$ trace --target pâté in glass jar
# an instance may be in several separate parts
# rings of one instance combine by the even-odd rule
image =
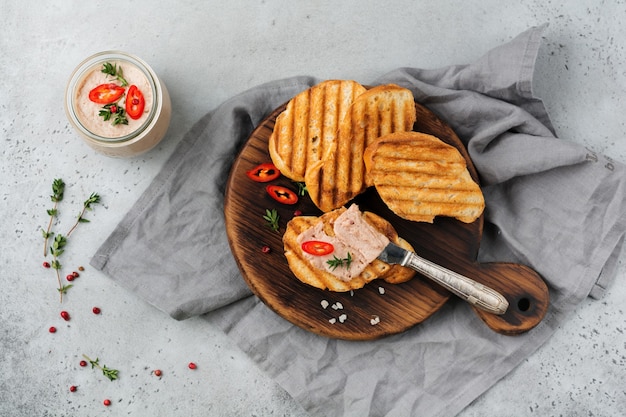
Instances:
[[[118,157],[130,157],[144,153],[156,146],[165,137],[171,116],[171,104],[169,94],[166,87],[149,65],[137,57],[123,52],[115,51],[107,51],[93,55],[81,63],[73,73],[66,89],[65,107],[68,118],[73,126],[85,141],[97,151],[109,156]]]

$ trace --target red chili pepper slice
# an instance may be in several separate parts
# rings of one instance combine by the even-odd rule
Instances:
[[[117,84],[111,83],[106,84],[102,84],[97,86],[89,92],[89,99],[93,102],[100,104],[107,104],[112,103],[118,100],[124,93],[125,89]]]
[[[143,93],[134,85],[131,85],[128,91],[126,99],[126,112],[128,116],[135,120],[141,117],[143,113],[145,106],[145,101]]]
[[[277,201],[283,204],[293,205],[298,202],[298,197],[296,193],[289,189],[285,187],[276,185],[267,185],[266,190],[271,197]]]
[[[263,163],[246,172],[246,175],[252,180],[258,182],[269,182],[279,177],[281,174],[274,164],[270,163]]]
[[[330,254],[334,251],[334,247],[331,243],[322,241],[307,241],[302,243],[301,247],[304,252],[317,256],[321,256]]]

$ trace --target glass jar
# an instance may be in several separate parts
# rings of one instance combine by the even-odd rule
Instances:
[[[149,65],[138,57],[119,51],[106,51],[95,54],[83,61],[73,72],[66,88],[65,97],[65,111],[70,122],[86,143],[100,153],[113,157],[132,157],[148,151],[158,144],[166,134],[171,119],[171,101],[166,87]],[[111,84],[123,88],[124,92],[118,99],[112,102],[100,99],[96,103],[90,97],[90,92],[98,86]],[[131,112],[132,118],[126,109],[126,98],[132,85],[136,86],[145,102],[144,110],[138,114]],[[111,73],[111,69],[119,75],[121,69],[121,79]],[[133,99],[131,105],[140,102]],[[110,71],[102,72],[108,66]]]

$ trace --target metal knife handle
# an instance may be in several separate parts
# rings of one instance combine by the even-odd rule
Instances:
[[[411,268],[423,274],[441,285],[464,300],[477,307],[488,312],[500,315],[505,313],[509,305],[505,297],[493,289],[455,272],[449,270],[441,266],[420,257],[416,254],[408,251],[401,265]]]

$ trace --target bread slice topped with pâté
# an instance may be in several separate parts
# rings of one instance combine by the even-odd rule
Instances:
[[[368,239],[359,239],[347,247],[340,248],[336,243],[333,252],[325,253],[325,257],[318,255],[312,255],[304,251],[303,246],[309,238],[307,233],[316,228],[314,236],[316,240],[332,242],[337,235],[335,225],[342,215],[352,215],[348,222],[353,222],[357,216],[377,233],[381,234],[383,238],[395,243],[408,250],[413,250],[412,246],[405,240],[399,237],[393,226],[386,220],[371,212],[360,212],[357,206],[353,205],[348,209],[343,207],[319,216],[297,216],[289,221],[283,236],[284,252],[290,269],[300,281],[316,288],[338,292],[344,292],[361,288],[368,283],[376,279],[383,279],[386,283],[397,284],[411,280],[416,275],[414,270],[398,265],[390,265],[376,258],[363,265],[357,265],[360,258],[358,252],[372,250],[376,253],[382,251],[375,248],[363,248]],[[355,268],[350,275],[349,268]]]

